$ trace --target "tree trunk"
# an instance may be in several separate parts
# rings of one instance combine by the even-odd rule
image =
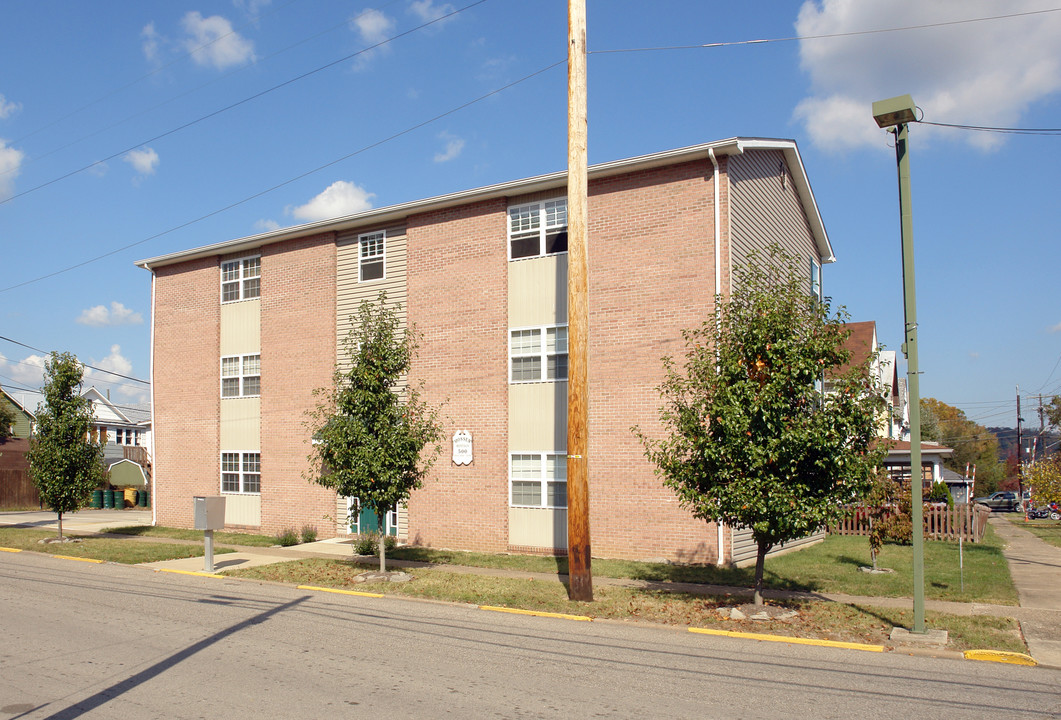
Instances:
[[[58,525],[58,538],[61,542],[63,538],[62,523],[62,517],[63,513],[57,511]]]
[[[877,571],[877,554],[874,542],[873,517],[870,515],[868,519],[869,523],[869,530],[871,557],[873,571]]]
[[[386,528],[386,514],[380,514],[377,508],[377,520],[379,536],[378,545],[378,549],[380,565],[380,572],[385,574],[386,570],[385,552]]]
[[[756,606],[760,606],[764,604],[762,595],[763,587],[763,577],[764,573],[765,557],[772,544],[760,540],[757,544],[757,553],[755,573],[753,601]]]

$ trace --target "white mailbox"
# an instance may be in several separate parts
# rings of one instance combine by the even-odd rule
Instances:
[[[226,498],[222,496],[194,496],[194,530],[219,530],[224,528],[225,522],[225,512]]]

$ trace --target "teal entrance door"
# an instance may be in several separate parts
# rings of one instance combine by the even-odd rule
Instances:
[[[359,508],[360,504],[356,498],[348,498],[348,508],[351,533],[358,534],[379,533],[380,525],[378,515],[370,508]],[[386,522],[386,534],[397,536],[397,514],[396,509],[387,513]]]

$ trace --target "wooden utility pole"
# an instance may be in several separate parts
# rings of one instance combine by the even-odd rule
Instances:
[[[572,600],[593,601],[589,518],[588,449],[587,335],[588,331],[587,277],[588,273],[587,148],[586,13],[584,0],[569,0],[568,113],[568,316],[569,367],[567,431],[567,474],[569,595]]]

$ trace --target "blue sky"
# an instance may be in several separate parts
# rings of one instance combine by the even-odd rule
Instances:
[[[328,0],[258,0],[95,2],[8,3],[0,38],[0,335],[40,350],[69,350],[91,365],[137,378],[149,378],[150,276],[133,261],[289,225],[564,169],[566,161],[566,0],[393,0],[370,5]],[[704,0],[588,0],[590,162],[602,162],[734,136],[795,138],[839,262],[825,268],[824,289],[857,320],[877,320],[881,342],[895,350],[902,341],[902,302],[896,173],[891,138],[871,121],[871,101],[911,92],[926,121],[996,127],[1061,128],[1061,0],[822,0],[739,3]],[[1061,137],[971,132],[914,125],[911,140],[922,393],[959,406],[985,425],[1014,425],[1014,394],[1061,392],[1061,309],[1056,296],[1061,206],[1057,198]],[[14,392],[40,385],[41,352],[0,339],[0,384]],[[126,405],[146,400],[144,386],[93,371],[87,380]],[[716,47],[622,52],[605,51],[706,45]],[[925,25],[938,26],[867,34],[871,31]]]

